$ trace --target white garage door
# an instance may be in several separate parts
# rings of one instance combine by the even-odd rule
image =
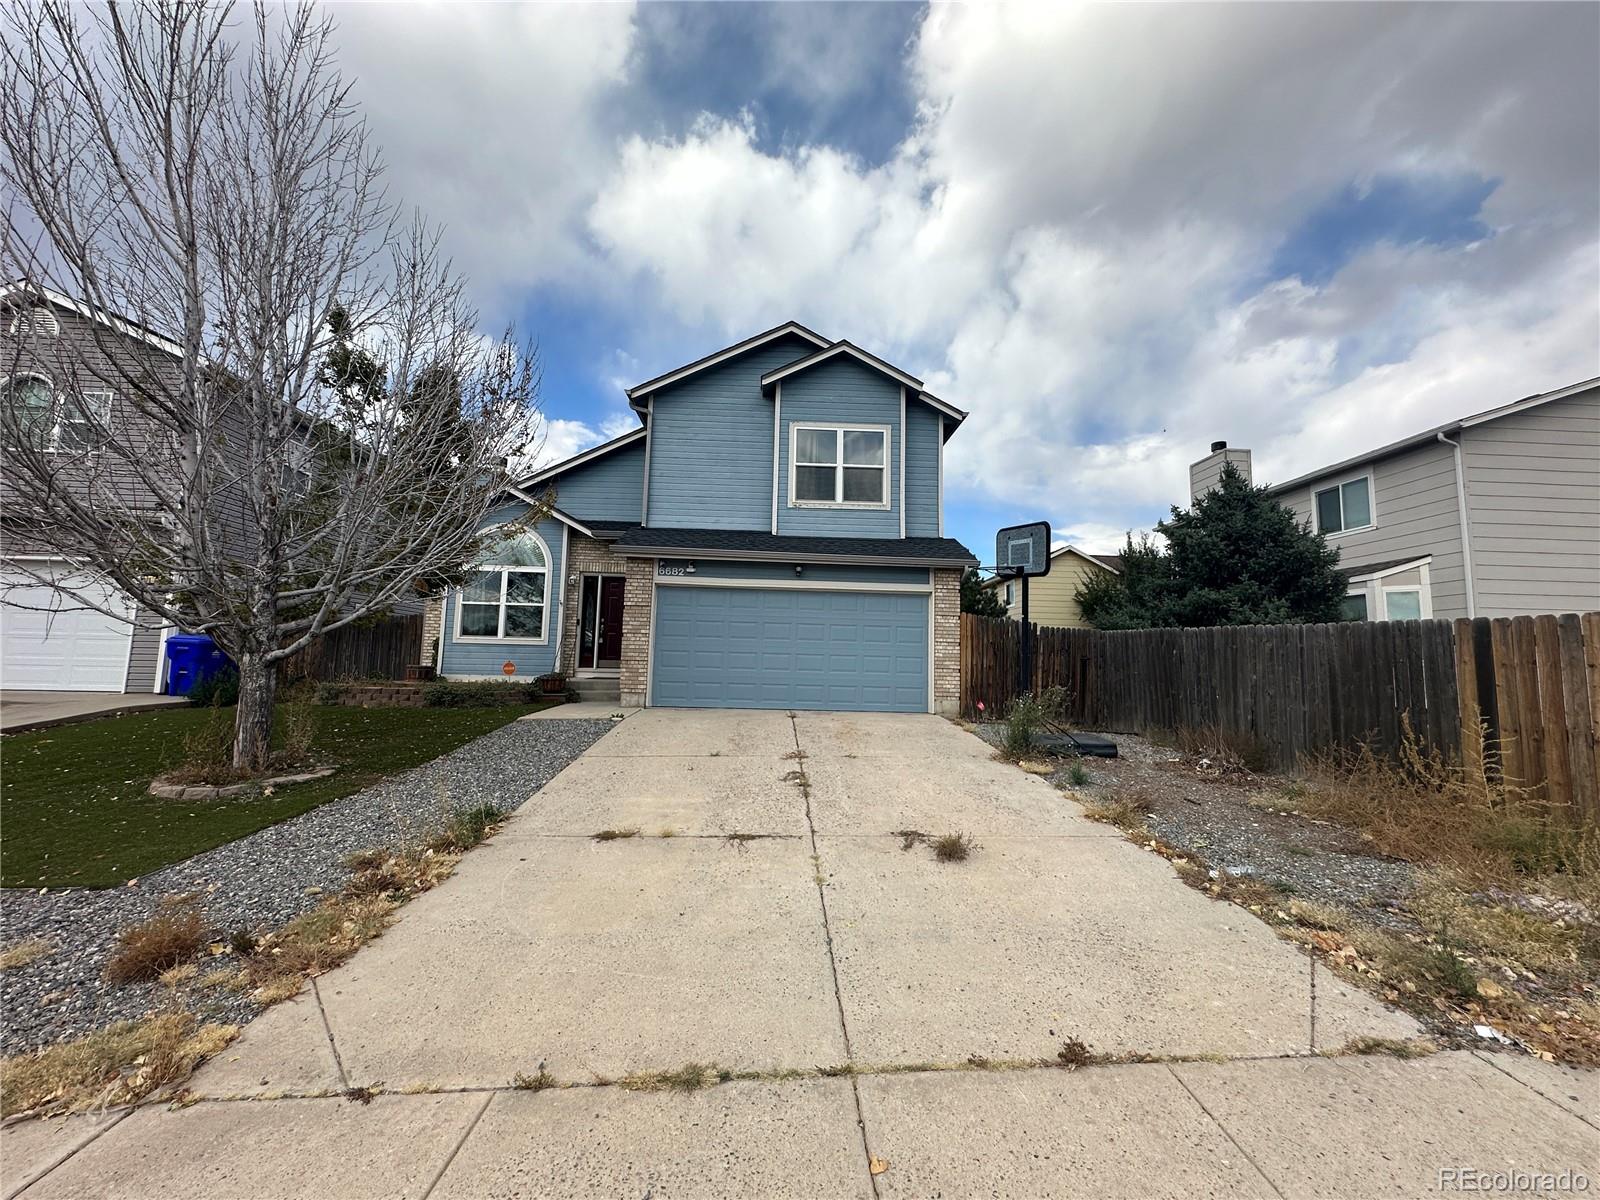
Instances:
[[[0,662],[0,688],[24,690],[124,691],[132,626],[83,607],[14,569],[0,571],[0,639],[3,643],[3,658]],[[121,595],[113,588],[98,585],[84,596],[108,605]],[[83,577],[77,575],[71,580],[75,586]]]

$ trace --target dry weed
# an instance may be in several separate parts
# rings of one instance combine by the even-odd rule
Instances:
[[[47,939],[36,937],[18,943],[0,952],[0,971],[21,968],[46,956],[53,952],[53,946]]]
[[[168,1012],[133,1022],[121,1022],[70,1042],[58,1044],[30,1054],[8,1058],[0,1066],[0,1113],[7,1114],[36,1110],[53,1113],[75,1112],[135,1101],[166,1085],[184,1080],[200,1061],[219,1052],[237,1036],[237,1026],[199,1023],[190,1012]]]
[[[124,984],[158,978],[169,969],[195,957],[205,943],[207,931],[197,905],[191,898],[165,899],[156,913],[147,920],[123,929],[118,936],[117,948],[108,961],[105,970],[105,979],[112,984]]]

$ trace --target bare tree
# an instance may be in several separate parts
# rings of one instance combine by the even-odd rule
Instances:
[[[240,668],[240,695],[233,754],[236,767],[257,770],[267,763],[277,663],[322,634],[387,610],[425,580],[450,578],[475,551],[477,527],[508,481],[506,464],[535,452],[539,374],[532,344],[481,338],[462,286],[423,220],[402,220],[382,189],[380,161],[333,59],[331,22],[309,8],[254,8],[247,21],[207,4],[111,4],[92,12],[68,0],[41,0],[9,11],[0,89],[0,173],[11,196],[4,246],[5,272],[80,299],[88,337],[57,340],[52,388],[68,405],[45,437],[38,405],[0,404],[7,468],[7,530],[86,564],[162,620],[214,636]],[[18,362],[40,349],[25,320],[12,346]],[[98,607],[105,593],[81,588],[74,602]]]

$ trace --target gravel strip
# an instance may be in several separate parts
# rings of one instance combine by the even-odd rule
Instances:
[[[116,1021],[142,1016],[163,1002],[167,991],[158,984],[108,986],[100,978],[119,929],[149,916],[163,895],[199,891],[207,921],[224,936],[237,928],[267,929],[280,926],[340,887],[349,874],[341,862],[351,852],[376,845],[393,845],[440,824],[444,811],[489,803],[509,810],[521,804],[613,727],[610,720],[514,721],[443,756],[355,794],[150,874],[132,887],[44,892],[8,888],[0,893],[0,943],[7,947],[34,938],[47,938],[54,952],[30,964],[0,973],[0,1050],[10,1054],[76,1036]],[[245,997],[215,987],[206,991],[197,1012],[203,1019],[243,1022],[260,1009]]]
[[[1232,874],[1254,876],[1299,897],[1363,910],[1377,923],[1409,928],[1413,923],[1394,911],[1415,888],[1416,872],[1411,864],[1377,856],[1353,832],[1288,810],[1292,803],[1281,790],[1286,780],[1273,776],[1223,775],[1203,769],[1178,752],[1133,735],[1103,734],[1118,746],[1118,759],[1079,758],[1068,761],[1039,755],[1058,769],[1048,778],[1068,795],[1083,801],[1136,795],[1148,810],[1146,822],[1159,839]],[[995,722],[975,727],[979,735],[997,746],[1004,745],[1004,723]],[[1067,776],[1074,763],[1088,770],[1089,784],[1081,788],[1072,786]]]

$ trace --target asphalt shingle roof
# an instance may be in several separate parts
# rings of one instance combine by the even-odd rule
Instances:
[[[631,526],[616,543],[618,548],[688,554],[698,553],[749,556],[761,555],[777,559],[816,561],[845,558],[879,558],[887,560],[924,560],[957,565],[976,564],[977,560],[967,548],[955,539],[922,537],[885,538],[827,537],[778,535],[757,531],[710,529],[689,529]]]

